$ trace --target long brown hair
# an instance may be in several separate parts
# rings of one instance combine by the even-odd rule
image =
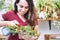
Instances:
[[[29,19],[28,17],[28,21],[31,26],[35,26],[38,18],[36,14],[36,9],[34,8],[31,16],[30,17]]]

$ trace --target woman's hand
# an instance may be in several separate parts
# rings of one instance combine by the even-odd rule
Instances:
[[[38,25],[35,25],[34,30],[38,31]]]
[[[9,21],[8,24],[8,25],[13,26],[17,26],[18,23],[19,25],[18,21],[14,20],[13,21]]]
[[[13,26],[21,25],[17,22],[19,21],[13,20],[11,21],[0,21],[0,26],[10,26],[8,25]]]

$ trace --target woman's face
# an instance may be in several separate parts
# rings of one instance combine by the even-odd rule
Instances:
[[[26,0],[20,0],[19,3],[15,4],[17,5],[17,9],[19,14],[22,15],[27,14],[25,13],[29,10],[29,6]]]

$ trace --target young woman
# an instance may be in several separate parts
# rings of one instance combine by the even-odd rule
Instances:
[[[35,27],[32,28],[35,30],[39,29],[38,28],[38,26],[37,17],[35,13],[37,13],[34,11],[36,11],[34,7],[33,0],[16,0],[14,4],[14,8],[16,9],[12,10],[11,10],[3,14],[2,15],[1,19],[0,20],[3,20],[1,21],[0,22],[0,26],[8,26],[6,25],[16,26],[16,24],[18,24],[24,26],[28,25],[28,24]],[[8,40],[23,40],[19,38],[17,33],[16,35],[15,33],[15,37],[14,35],[13,37],[11,33],[8,38]],[[1,23],[2,23],[2,24],[1,25]]]

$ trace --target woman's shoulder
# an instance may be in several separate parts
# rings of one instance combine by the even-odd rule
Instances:
[[[4,13],[1,15],[7,15],[16,13],[13,11],[15,10],[9,10]]]
[[[8,10],[6,13],[10,14],[8,13],[14,13],[14,10]]]
[[[14,11],[13,10],[9,10],[2,14],[3,17],[7,17],[14,14]]]

